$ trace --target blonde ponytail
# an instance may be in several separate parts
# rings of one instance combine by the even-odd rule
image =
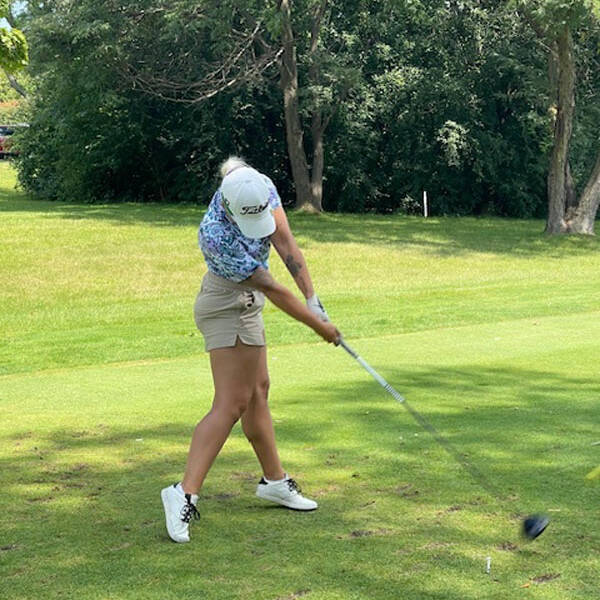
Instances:
[[[250,166],[241,158],[236,156],[230,156],[220,165],[219,170],[219,174],[221,178],[224,178],[228,173],[237,168],[242,167],[246,167]]]

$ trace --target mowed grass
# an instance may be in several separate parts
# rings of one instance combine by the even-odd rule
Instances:
[[[596,598],[600,548],[597,520],[599,487],[583,479],[600,461],[599,357],[600,345],[600,242],[591,238],[546,238],[540,222],[487,219],[423,219],[392,216],[291,215],[291,224],[305,252],[318,293],[347,340],[505,495],[501,502],[491,496],[343,351],[321,343],[315,335],[270,306],[265,310],[272,382],[272,409],[284,465],[320,504],[318,512],[300,514],[264,505],[252,495],[261,471],[238,425],[208,477],[199,502],[202,520],[193,524],[191,545],[174,545],[165,535],[159,489],[180,477],[192,428],[210,406],[212,390],[208,361],[192,320],[192,304],[205,268],[195,242],[202,208],[183,206],[80,206],[32,201],[14,190],[14,172],[0,164],[0,281],[0,598],[157,599],[421,599]],[[551,515],[550,529],[529,544],[518,536],[521,516],[536,511]],[[282,281],[291,282],[275,253],[271,268]]]

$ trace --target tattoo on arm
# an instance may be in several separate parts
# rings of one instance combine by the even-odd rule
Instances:
[[[285,260],[285,264],[292,277],[295,279],[302,268],[301,264],[295,260],[292,254],[289,254]]]

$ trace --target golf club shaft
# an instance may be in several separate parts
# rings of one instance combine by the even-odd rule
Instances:
[[[356,359],[367,372],[387,391],[400,403],[404,403],[405,399],[382,377],[361,357],[351,348],[347,345],[343,339],[340,339],[340,344],[352,357]]]
[[[380,375],[354,350],[341,338],[339,344],[349,354],[389,393],[407,410],[416,422],[432,435],[432,436],[485,490],[498,500],[503,501],[504,499],[499,490],[493,485],[489,481],[480,471],[443,436],[417,411]]]

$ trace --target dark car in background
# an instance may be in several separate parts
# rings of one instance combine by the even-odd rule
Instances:
[[[18,155],[18,151],[13,149],[13,143],[11,138],[16,131],[28,126],[25,124],[18,124],[14,125],[0,125],[0,159],[7,157]]]

